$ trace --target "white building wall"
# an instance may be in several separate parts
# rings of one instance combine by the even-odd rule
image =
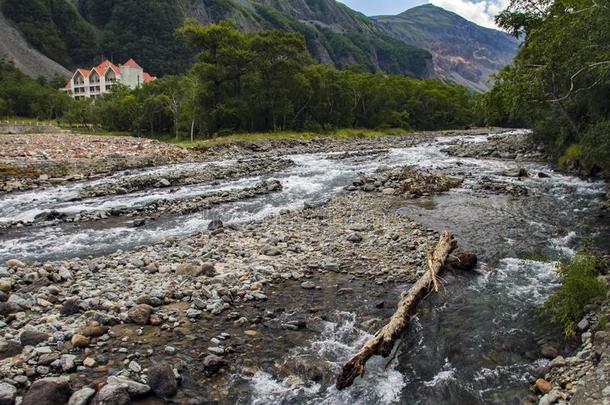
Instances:
[[[130,88],[134,89],[144,84],[144,72],[142,68],[135,68],[127,66],[120,66],[121,72],[121,83]]]

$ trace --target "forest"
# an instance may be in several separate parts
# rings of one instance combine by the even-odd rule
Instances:
[[[178,137],[199,138],[233,132],[292,130],[322,131],[340,128],[378,128],[431,129],[463,127],[472,124],[476,95],[463,87],[434,80],[419,80],[403,76],[368,72],[359,65],[341,69],[315,63],[308,52],[302,35],[279,30],[242,33],[231,22],[203,25],[189,20],[177,33],[198,55],[192,68],[184,75],[168,75],[154,82],[134,90],[118,86],[111,92],[94,101],[88,100],[72,101],[67,96],[57,95],[59,108],[52,110],[17,105],[19,98],[9,97],[13,101],[5,107],[4,115],[34,115],[39,118],[60,119],[70,124],[91,125],[110,131],[128,131],[140,135],[154,136],[159,133],[171,133]],[[45,86],[34,82],[26,92],[45,99]],[[36,104],[23,98],[23,104]],[[6,63],[4,69],[12,70]]]
[[[560,163],[569,168],[580,169],[590,174],[610,174],[610,13],[610,3],[606,1],[578,0],[534,0],[526,1],[513,0],[510,7],[497,17],[499,25],[518,36],[523,36],[525,40],[513,64],[505,68],[495,77],[496,83],[494,88],[483,96],[480,101],[484,124],[533,128],[535,138],[544,144],[556,156]]]

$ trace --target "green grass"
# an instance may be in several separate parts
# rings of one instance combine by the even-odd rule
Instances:
[[[52,125],[56,126],[57,122],[54,120],[38,120],[33,118],[15,117],[0,117],[0,123],[6,123],[20,125]]]
[[[274,132],[244,133],[238,133],[227,135],[214,137],[209,139],[201,139],[193,141],[182,139],[176,140],[175,137],[169,135],[161,136],[155,136],[155,139],[189,148],[203,148],[232,143],[241,142],[269,141],[292,140],[305,140],[320,137],[349,138],[380,136],[405,135],[411,133],[403,129],[387,129],[379,130],[357,129],[342,129],[334,131],[318,133],[319,132],[312,132],[280,131]]]
[[[596,255],[586,252],[579,252],[570,261],[563,264],[561,268],[561,274],[562,284],[542,307],[542,313],[548,316],[552,322],[560,325],[566,337],[572,337],[575,333],[575,327],[585,314],[586,309],[589,305],[594,304],[605,297],[608,290],[608,285],[597,278],[597,268],[600,259]]]
[[[602,331],[606,329],[608,325],[608,316],[600,311],[599,313],[598,311],[598,318],[596,328],[598,330],[602,330]]]
[[[205,148],[220,145],[242,142],[271,141],[292,140],[306,140],[321,137],[348,138],[356,138],[380,136],[404,136],[413,132],[398,128],[373,130],[367,129],[343,129],[325,132],[309,132],[287,131],[244,133],[239,133],[217,136],[206,139],[195,139],[192,143],[188,138],[188,134],[181,134],[178,140],[175,135],[166,133],[156,134],[152,137],[145,133],[141,135],[142,138],[153,139],[163,142],[178,145],[187,148]],[[82,128],[68,125],[62,123],[61,128],[66,129],[70,129],[79,133],[100,136],[136,136],[132,133],[126,132],[109,131],[98,129]],[[35,120],[23,118],[11,118],[10,123],[16,122],[22,124],[35,124]],[[38,122],[42,124],[56,125],[56,121],[48,120]]]

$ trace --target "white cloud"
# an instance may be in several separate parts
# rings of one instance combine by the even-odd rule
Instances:
[[[491,28],[497,28],[494,22],[494,17],[508,6],[509,0],[483,0],[479,1],[461,0],[430,0],[431,3],[438,6],[454,12],[459,15],[480,25]]]

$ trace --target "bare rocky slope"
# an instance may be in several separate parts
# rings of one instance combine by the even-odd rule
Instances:
[[[480,91],[486,91],[490,86],[489,76],[510,63],[516,54],[519,44],[518,40],[503,32],[479,26],[447,10],[429,4],[422,6],[416,7],[396,16],[384,16],[372,17],[376,22],[394,37],[412,45],[428,50],[433,54],[434,76],[449,80]]]
[[[50,77],[57,75],[69,77],[70,73],[67,69],[30,46],[26,40],[20,32],[0,13],[0,38],[3,38],[0,42],[0,58],[11,61],[23,72],[34,78],[39,76]]]

